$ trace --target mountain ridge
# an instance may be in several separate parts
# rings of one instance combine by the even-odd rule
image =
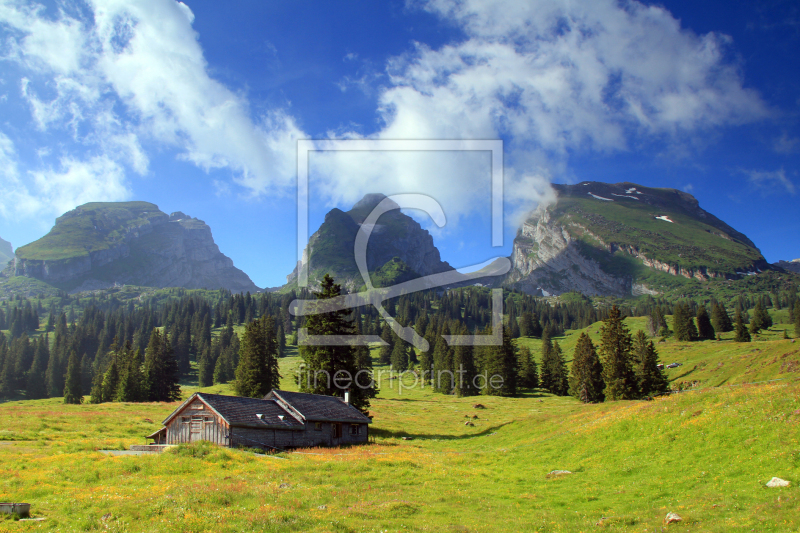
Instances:
[[[553,184],[557,194],[556,204],[539,206],[522,225],[515,239],[511,258],[513,266],[503,283],[531,293],[542,291],[554,294],[576,290],[588,295],[636,296],[642,294],[654,294],[659,291],[643,281],[648,278],[652,281],[655,273],[702,280],[713,278],[735,279],[773,268],[750,239],[702,208],[692,195],[675,189],[650,188],[627,182],[612,184],[597,182],[582,182],[576,185]]]
[[[123,284],[159,287],[224,288],[237,292],[260,290],[245,273],[234,267],[232,260],[219,251],[208,225],[179,211],[168,215],[160,211],[157,205],[147,202],[94,202],[82,205],[57,218],[54,227],[44,237],[17,249],[14,257],[3,272],[4,277],[21,276],[32,277],[68,291],[93,290]]]

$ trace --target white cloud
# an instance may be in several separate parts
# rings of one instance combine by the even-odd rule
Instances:
[[[740,171],[748,176],[748,180],[754,185],[766,193],[782,193],[784,190],[792,195],[796,194],[796,188],[793,182],[787,176],[785,171],[782,167],[781,169],[774,171],[746,170]]]
[[[107,157],[101,156],[83,160],[65,158],[61,160],[58,168],[48,168],[23,175],[19,169],[16,151],[12,141],[0,131],[0,184],[4,193],[0,196],[0,215],[4,218],[38,217],[62,214],[78,205],[92,201],[120,201],[128,199],[131,193],[125,182],[124,170],[114,161]]]
[[[123,186],[126,167],[143,176],[149,169],[147,146],[177,149],[178,157],[204,169],[229,169],[234,179],[255,195],[289,193],[295,174],[295,139],[304,135],[291,116],[278,109],[256,119],[252,118],[247,99],[210,77],[197,35],[191,27],[195,16],[187,5],[173,0],[109,1],[90,0],[85,18],[59,10],[53,17],[41,6],[12,1],[0,2],[0,30],[6,30],[4,58],[18,62],[27,71],[19,86],[38,130],[49,133],[66,131],[79,146],[68,147],[62,157],[66,175],[45,171],[29,174],[43,180],[51,178],[62,181],[79,171],[73,152],[92,152],[90,168],[101,166],[112,171],[108,190],[95,187],[87,190],[116,197]]]
[[[730,37],[714,33],[698,35],[686,29],[665,9],[632,1],[601,0],[582,2],[475,0],[432,0],[413,3],[461,26],[468,38],[435,50],[418,43],[414,51],[390,61],[387,70],[390,82],[379,95],[379,111],[384,127],[373,136],[385,139],[506,139],[506,199],[517,204],[515,218],[525,211],[526,202],[547,201],[552,194],[547,187],[549,177],[565,177],[569,154],[576,151],[605,152],[627,150],[643,141],[679,143],[711,129],[765,118],[770,113],[756,92],[743,87],[738,65],[729,60]],[[382,187],[430,193],[450,204],[450,213],[463,213],[485,195],[486,171],[477,169],[470,158],[453,158],[430,171],[420,168],[427,157],[354,166],[350,154],[341,154],[328,159],[329,192],[336,198],[353,197]]]

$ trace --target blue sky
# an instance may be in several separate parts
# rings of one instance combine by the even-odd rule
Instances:
[[[366,192],[425,192],[441,202],[449,221],[443,229],[430,228],[445,260],[458,268],[508,253],[518,223],[536,203],[549,198],[548,182],[623,181],[691,191],[705,208],[752,238],[770,262],[800,257],[798,202],[800,147],[800,7],[793,1],[620,2],[601,0],[583,2],[444,0],[397,2],[176,2],[172,0],[64,2],[0,2],[0,236],[18,246],[43,236],[58,215],[88,201],[147,200],[168,212],[179,210],[207,221],[220,248],[260,286],[280,286],[296,262],[296,139],[503,139],[505,150],[505,246],[491,248],[488,163],[485,154],[317,154],[310,159],[310,228],[315,229],[332,206],[347,209]]]

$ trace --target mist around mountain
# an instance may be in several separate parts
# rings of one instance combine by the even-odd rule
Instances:
[[[71,292],[106,288],[118,285],[135,285],[152,287],[223,288],[236,292],[260,290],[244,272],[234,267],[232,260],[220,252],[212,236],[210,228],[203,221],[178,212],[168,215],[160,211],[156,205],[148,202],[109,202],[105,203],[87,203],[59,217],[50,232],[40,239],[17,249],[13,259],[2,273],[6,278],[21,277],[34,278],[57,288]]]

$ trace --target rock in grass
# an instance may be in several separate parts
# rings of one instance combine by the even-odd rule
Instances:
[[[780,487],[788,487],[791,483],[788,481],[777,477],[773,477],[770,481],[766,483],[766,486],[771,488]]]
[[[281,483],[279,486],[280,489],[286,489],[290,488],[290,484],[288,483]]]
[[[321,505],[316,508],[319,510],[326,510],[327,508],[327,506],[325,505]]]
[[[484,409],[487,408],[483,405],[479,403],[473,405],[473,408],[478,409]]]
[[[665,524],[676,523],[682,521],[682,517],[680,517],[677,513],[671,512],[666,515],[664,522]]]
[[[572,473],[571,471],[563,470],[553,470],[546,476],[549,477],[556,477],[573,474]]]

